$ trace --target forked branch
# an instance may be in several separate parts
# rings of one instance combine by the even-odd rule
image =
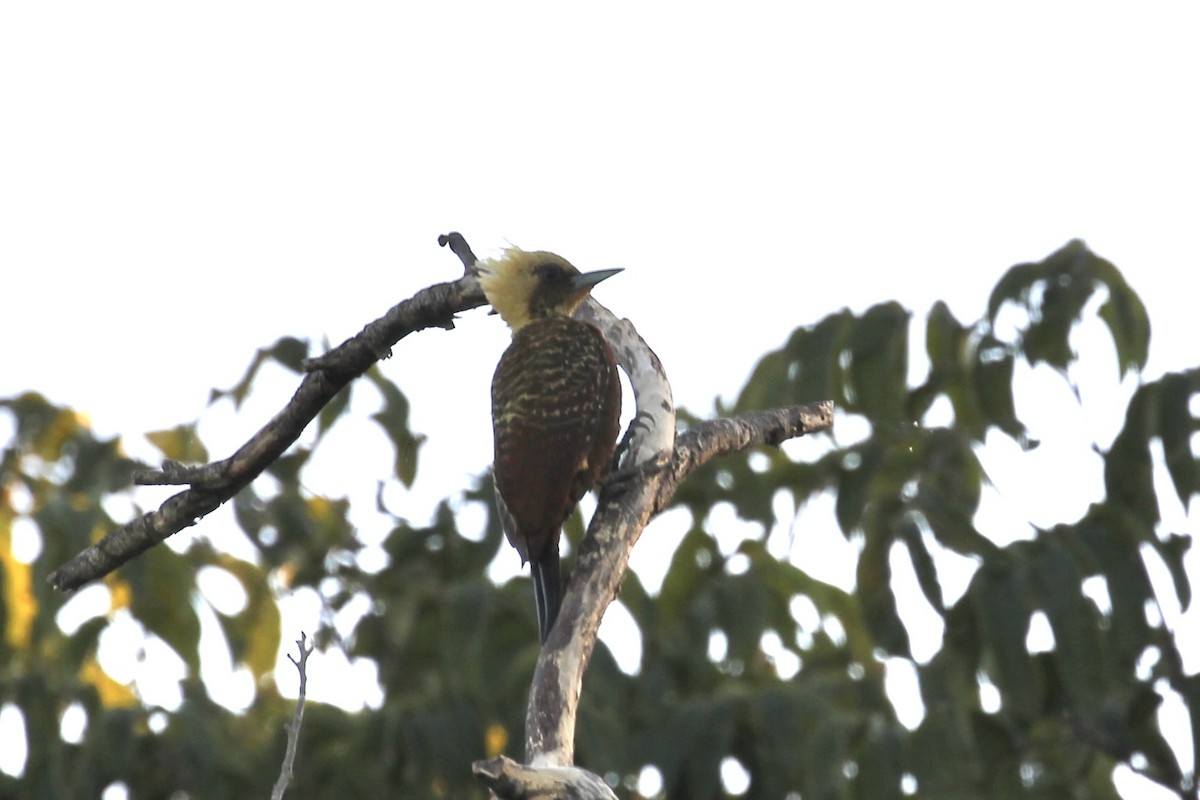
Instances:
[[[558,621],[543,647],[536,666],[526,720],[526,759],[531,765],[562,767],[573,762],[575,720],[584,672],[592,654],[600,621],[609,604],[616,598],[633,547],[651,518],[667,506],[680,484],[699,467],[716,456],[762,445],[777,445],[784,441],[832,427],[833,402],[825,402],[757,412],[701,423],[680,434],[672,448],[631,468],[638,474],[635,479],[615,481],[603,490],[581,546],[565,594]]]

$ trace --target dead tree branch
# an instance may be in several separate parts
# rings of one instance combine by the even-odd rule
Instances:
[[[542,649],[535,670],[526,720],[526,758],[531,765],[560,767],[573,763],[575,721],[583,675],[593,650],[600,621],[609,604],[616,598],[633,547],[651,518],[667,506],[680,483],[711,458],[761,445],[777,445],[786,440],[831,428],[833,403],[827,402],[752,413],[702,423],[679,435],[673,449],[632,467],[642,474],[634,479],[617,480],[604,487],[569,579],[558,621]]]
[[[229,458],[200,466],[186,466],[168,461],[161,470],[135,472],[135,484],[187,484],[191,487],[167,499],[160,507],[118,528],[51,573],[47,579],[57,589],[68,592],[105,575],[136,556],[214,511],[257,477],[298,439],[306,427],[345,386],[368,369],[377,361],[390,355],[391,347],[407,335],[431,327],[452,328],[456,313],[482,306],[486,301],[474,275],[470,274],[474,257],[459,234],[450,234],[438,240],[449,245],[464,262],[466,274],[457,281],[430,286],[397,305],[335,349],[306,363],[307,372],[288,404]]]

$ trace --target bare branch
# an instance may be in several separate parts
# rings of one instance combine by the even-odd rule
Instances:
[[[669,470],[671,478],[656,508],[656,512],[662,510],[673,495],[678,484],[698,468],[716,456],[744,450],[754,446],[765,445],[777,446],[786,440],[831,428],[833,421],[833,401],[823,401],[818,403],[752,412],[734,417],[701,422],[680,435]]]
[[[104,575],[215,510],[253,480],[293,444],[305,428],[346,385],[390,353],[391,347],[408,334],[432,327],[452,328],[454,314],[484,305],[486,301],[475,277],[465,276],[457,281],[430,286],[390,309],[384,316],[365,326],[362,331],[325,355],[306,361],[307,373],[288,404],[229,458],[201,466],[185,466],[169,462],[159,471],[141,471],[134,477],[142,484],[188,484],[192,487],[169,498],[158,508],[122,526],[51,573],[47,579],[57,589],[68,592]]]
[[[575,721],[582,676],[593,649],[600,618],[615,595],[595,595],[596,585],[608,585],[603,579],[578,581],[573,573],[568,585],[562,608],[540,656],[527,709],[526,730],[526,757],[531,764],[568,765],[572,763]],[[615,357],[633,385],[637,409],[621,448],[625,454],[622,471],[636,470],[660,454],[671,453],[675,442],[675,411],[670,386],[660,360],[628,320],[620,320],[591,297],[575,314],[600,328],[613,349]],[[611,529],[597,525],[598,509],[587,540],[602,541]],[[580,568],[586,553],[581,550],[574,571],[583,576],[590,574]],[[626,567],[620,563],[617,585]]]
[[[476,266],[478,259],[463,236],[457,232],[451,232],[438,237],[438,244],[443,247],[449,246],[451,250],[463,263],[466,276],[479,276]]]
[[[299,651],[299,659],[294,658],[289,654],[288,658],[296,667],[299,673],[299,686],[297,702],[292,722],[288,727],[287,746],[284,760],[281,766],[281,771],[271,795],[272,800],[281,800],[293,776],[294,763],[303,714],[306,695],[306,668],[308,657],[313,649],[313,644],[307,641],[305,633],[301,631],[301,638],[296,641]]]
[[[700,424],[676,438],[675,410],[670,386],[660,360],[628,320],[618,320],[595,300],[589,300],[576,314],[601,329],[633,386],[637,408],[623,447],[626,454],[619,472],[626,480],[611,480],[602,487],[598,504],[570,577],[557,621],[541,651],[533,679],[526,718],[526,758],[531,766],[562,767],[573,763],[575,723],[583,676],[593,651],[600,622],[609,604],[615,599],[627,567],[629,553],[650,519],[668,504],[680,482],[712,457],[762,444],[774,444],[832,426],[832,402],[763,412]]]

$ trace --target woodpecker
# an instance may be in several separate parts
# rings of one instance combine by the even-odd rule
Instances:
[[[562,525],[581,498],[611,466],[619,425],[621,390],[613,352],[597,328],[571,316],[597,283],[621,271],[616,269],[582,273],[564,259],[549,252],[528,252],[512,247],[497,258],[480,262],[480,283],[489,302],[512,330],[512,341],[496,367],[491,387],[494,435],[494,484],[498,511],[508,541],[531,566],[541,643],[545,642],[561,606],[562,590],[559,563],[559,542]]]

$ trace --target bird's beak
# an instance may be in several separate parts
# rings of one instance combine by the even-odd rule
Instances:
[[[573,287],[580,290],[589,290],[602,281],[623,271],[622,267],[614,269],[601,270],[584,273],[573,277],[571,280]]]

